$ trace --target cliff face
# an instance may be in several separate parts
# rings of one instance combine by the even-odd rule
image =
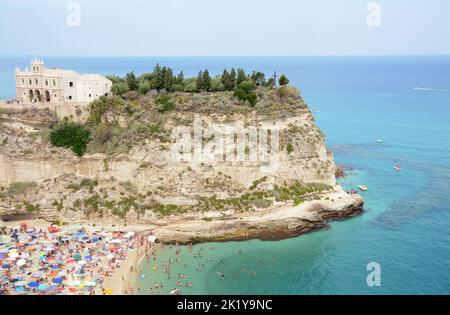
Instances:
[[[0,129],[0,184],[1,188],[0,212],[36,211],[42,217],[67,221],[93,219],[133,222],[161,227],[161,237],[173,240],[173,235],[180,234],[179,239],[188,241],[222,237],[235,238],[244,230],[245,237],[264,237],[264,231],[276,231],[281,236],[288,236],[325,226],[327,220],[362,212],[362,200],[356,196],[349,196],[336,184],[334,158],[326,148],[323,135],[314,122],[311,113],[296,90],[288,89],[280,93],[276,91],[260,93],[258,105],[254,108],[239,103],[229,93],[193,94],[180,93],[170,96],[176,106],[175,110],[162,114],[157,111],[158,94],[148,95],[132,102],[137,109],[127,114],[115,107],[101,112],[101,124],[116,128],[121,132],[114,148],[120,147],[121,141],[128,140],[128,151],[106,149],[92,144],[88,153],[82,158],[77,158],[69,150],[53,147],[47,142],[48,128],[57,121],[52,111],[38,110],[12,111],[2,114]],[[269,130],[269,138],[277,133],[276,162],[250,158],[259,142],[245,141],[245,158],[241,161],[218,159],[211,161],[174,159],[173,147],[177,140],[170,136],[178,126],[186,129],[185,134],[194,137],[193,124],[201,120],[203,128],[241,124],[245,128],[260,128]],[[218,139],[209,134],[201,137],[202,145],[206,146]],[[226,147],[224,156],[236,148]],[[268,140],[268,147],[273,146],[276,140]],[[98,138],[99,127],[93,133]],[[135,134],[125,136],[131,129]],[[218,229],[217,223],[227,225]],[[181,220],[185,223],[173,225]]]

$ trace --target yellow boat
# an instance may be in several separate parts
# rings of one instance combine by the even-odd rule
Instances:
[[[153,267],[153,271],[157,271],[158,269],[158,265],[155,264]]]
[[[364,185],[361,185],[357,187],[362,191],[367,191],[368,189],[368,187]]]

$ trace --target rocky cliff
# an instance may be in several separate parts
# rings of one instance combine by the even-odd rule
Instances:
[[[164,96],[164,100],[172,104],[171,110],[161,110],[161,93],[151,92],[144,96],[131,96],[124,100],[104,100],[91,105],[88,123],[92,132],[87,154],[80,158],[67,149],[53,147],[48,140],[49,133],[58,120],[57,114],[50,110],[33,108],[0,112],[0,214],[33,213],[49,220],[70,221],[100,220],[114,223],[145,224],[164,240],[193,241],[212,239],[279,238],[291,236],[326,226],[328,220],[351,216],[361,212],[363,203],[359,196],[346,194],[336,183],[335,176],[336,169],[332,154],[326,148],[323,134],[316,125],[310,111],[296,89],[284,88],[270,91],[259,91],[257,106],[253,107],[240,103],[228,92],[192,94],[178,93]],[[225,159],[229,155],[238,156],[238,139],[231,139],[235,146],[225,146],[225,151],[215,155],[223,158],[211,160],[174,158],[175,130],[183,126],[184,136],[195,139],[194,124],[199,120],[204,130],[237,125],[246,130],[268,130],[267,151],[276,154],[276,161],[257,158],[258,146],[267,140],[259,135],[256,142],[247,137],[241,145],[243,152],[240,159]],[[201,135],[201,148],[216,148],[217,134],[211,133]],[[195,144],[190,152],[182,151],[194,155]]]

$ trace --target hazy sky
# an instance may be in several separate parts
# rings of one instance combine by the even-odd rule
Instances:
[[[0,0],[0,54],[47,55],[103,55],[178,56],[316,55],[395,54],[450,54],[450,0],[379,0],[381,11],[381,27],[370,27],[367,23],[368,11],[367,6],[372,0],[81,0],[77,1],[63,0]],[[81,10],[80,27],[72,27],[67,24],[68,15],[75,12],[66,10],[70,2],[77,2]]]

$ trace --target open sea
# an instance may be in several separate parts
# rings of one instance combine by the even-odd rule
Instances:
[[[85,73],[116,74],[123,75],[131,69],[138,74],[151,70],[157,62],[178,71],[182,69],[186,76],[195,76],[198,71],[207,67],[211,74],[220,74],[225,67],[241,67],[248,71],[261,70],[270,75],[275,71],[286,74],[293,85],[300,89],[306,101],[314,111],[317,122],[326,135],[328,147],[334,152],[337,163],[348,168],[348,176],[339,182],[348,190],[362,184],[370,189],[363,194],[366,203],[364,215],[347,221],[333,222],[329,229],[278,242],[263,242],[257,240],[242,242],[211,243],[195,245],[192,252],[183,246],[180,256],[168,247],[161,251],[157,261],[141,265],[142,278],[138,279],[142,294],[155,293],[167,293],[178,286],[184,294],[450,294],[450,56],[411,57],[290,57],[144,58],[54,57],[36,56],[45,60],[48,66],[57,66]],[[14,70],[16,66],[24,68],[33,56],[2,56],[0,60],[0,99],[13,98],[15,94]],[[381,265],[381,287],[368,287],[366,280],[368,275],[367,266],[371,261]],[[193,283],[192,288],[174,285],[179,272],[190,276],[185,282]],[[162,262],[173,259],[171,280],[163,273]],[[163,290],[152,289],[155,282],[163,282]],[[393,171],[393,165],[401,165],[402,172]],[[199,251],[202,257],[193,257]],[[152,271],[156,263],[159,270]]]

